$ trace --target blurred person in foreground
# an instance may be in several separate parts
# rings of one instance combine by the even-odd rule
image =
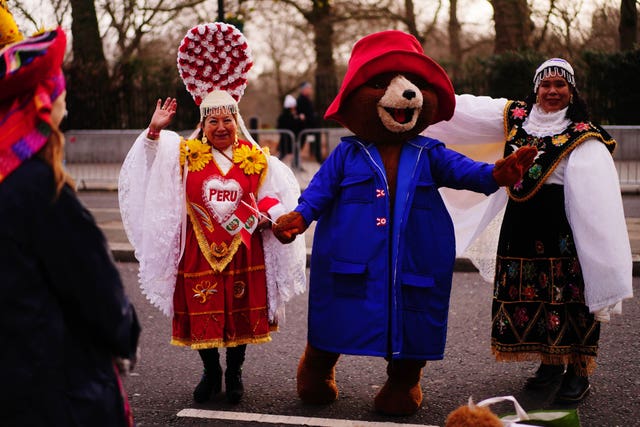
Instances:
[[[452,120],[428,128],[424,135],[445,139],[463,152],[470,147],[485,144],[485,156],[490,156],[492,143],[505,156],[523,147],[536,146],[539,154],[520,182],[476,205],[486,213],[475,217],[481,222],[491,218],[506,205],[502,219],[500,214],[471,246],[468,255],[476,264],[485,278],[493,281],[491,348],[497,361],[536,361],[541,363],[534,375],[526,380],[524,388],[556,391],[555,401],[562,404],[580,402],[590,391],[589,375],[595,371],[601,324],[620,312],[622,300],[632,297],[632,260],[618,177],[612,155],[616,142],[604,129],[590,120],[586,104],[578,92],[573,67],[565,59],[553,58],[542,63],[534,74],[532,91],[523,102],[464,94],[456,97],[456,108]],[[462,233],[456,239],[462,247],[475,238],[472,226]]]
[[[17,30],[6,31],[12,18],[2,1],[0,5],[0,40],[7,45],[0,50],[0,275],[0,342],[0,425],[5,426],[132,426],[133,420],[116,366],[123,359],[134,361],[140,329],[134,308],[126,297],[119,274],[113,262],[104,237],[90,214],[79,201],[62,164],[64,137],[58,128],[66,112],[65,81],[61,67],[67,39],[60,28],[23,39]],[[7,40],[8,33],[16,36]]]

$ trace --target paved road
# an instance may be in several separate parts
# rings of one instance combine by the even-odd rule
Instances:
[[[314,417],[310,422],[293,418],[279,418],[269,425],[339,425],[337,420],[353,420],[351,425],[374,426],[370,423],[441,426],[449,412],[473,396],[476,401],[493,396],[514,394],[526,409],[553,408],[550,395],[522,391],[521,383],[535,368],[536,363],[495,363],[489,352],[489,325],[491,289],[475,272],[455,272],[447,348],[444,360],[428,363],[422,382],[425,393],[425,405],[415,416],[404,418],[381,417],[371,410],[373,396],[385,381],[385,362],[379,358],[343,356],[339,363],[337,378],[342,396],[334,404],[323,407],[309,407],[301,404],[295,394],[295,372],[298,359],[304,348],[306,332],[306,294],[296,298],[288,305],[286,322],[270,344],[249,347],[245,370],[246,398],[239,406],[230,406],[221,398],[203,405],[195,405],[190,395],[199,378],[200,363],[195,351],[169,346],[170,321],[148,303],[139,290],[137,283],[137,262],[122,262],[118,265],[129,294],[137,307],[143,328],[141,343],[141,360],[133,375],[125,380],[138,426],[233,426],[268,425],[256,422],[223,420],[220,416],[236,416],[246,419],[257,414],[268,414],[284,417]],[[593,394],[578,407],[584,426],[625,426],[638,425],[636,420],[640,412],[640,319],[640,300],[636,298],[624,303],[624,315],[603,326],[598,370],[592,378]],[[115,192],[81,192],[80,197],[90,208],[111,242],[122,240],[123,235]],[[640,196],[630,195],[624,197],[632,245],[640,227],[635,218],[640,218]],[[218,418],[208,419],[177,416],[188,408],[204,410]],[[633,280],[635,295],[640,293],[640,277]],[[506,413],[508,407],[498,406],[496,410]]]
[[[498,363],[493,360],[489,350],[490,286],[475,273],[455,272],[449,321],[448,341],[444,361],[428,362],[422,381],[426,403],[415,416],[399,418],[383,417],[372,412],[372,399],[385,381],[385,362],[379,358],[343,356],[338,364],[337,379],[341,394],[339,400],[330,405],[317,407],[302,405],[295,395],[295,374],[298,359],[305,346],[307,293],[297,297],[287,305],[287,319],[271,343],[249,347],[244,371],[246,398],[237,406],[228,405],[221,395],[216,400],[200,405],[193,403],[191,394],[200,376],[200,361],[195,351],[169,346],[170,320],[149,304],[137,288],[137,263],[118,263],[127,291],[137,308],[143,329],[141,340],[141,359],[134,373],[124,381],[138,426],[207,426],[292,425],[338,425],[338,420],[353,420],[352,426],[365,426],[364,422],[375,422],[390,426],[396,423],[415,425],[442,426],[447,414],[472,396],[476,401],[493,396],[514,395],[527,410],[554,408],[551,395],[540,392],[527,392],[520,389],[524,380],[536,367],[535,363]],[[584,427],[606,427],[638,425],[640,386],[640,299],[636,298],[624,303],[624,316],[613,320],[602,328],[601,347],[598,369],[591,379],[594,391],[578,408]],[[185,417],[176,415],[187,408],[209,411],[222,411],[221,415],[246,417],[258,414],[269,414],[281,417],[274,424]],[[322,424],[304,423],[285,417],[309,417],[335,420]],[[640,279],[636,278],[633,285],[636,295],[640,293]],[[508,406],[497,406],[496,411],[509,412]]]

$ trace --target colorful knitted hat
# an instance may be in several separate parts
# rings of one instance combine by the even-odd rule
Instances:
[[[328,108],[325,114],[325,119],[331,119],[343,123],[343,115],[340,110],[343,102],[352,91],[376,75],[387,72],[410,73],[420,76],[434,88],[438,99],[438,109],[433,123],[452,118],[455,107],[455,98],[453,86],[448,76],[441,66],[425,54],[421,45],[415,37],[407,33],[396,30],[388,30],[368,35],[355,42],[349,61],[347,71],[338,94]]]
[[[4,48],[7,45],[22,40],[23,36],[19,30],[11,13],[8,9],[7,2],[4,0],[0,0],[0,49]]]
[[[6,46],[0,50],[0,136],[0,183],[23,162],[31,157],[44,146],[52,130],[51,117],[52,104],[65,89],[65,83],[61,68],[66,46],[66,36],[60,27]]]
[[[247,82],[247,73],[253,64],[251,51],[243,34],[233,25],[220,22],[214,22],[193,27],[189,30],[179,46],[177,60],[178,70],[186,88],[192,96],[196,104],[200,107],[201,117],[205,117],[219,108],[237,114],[237,103],[243,95]]]

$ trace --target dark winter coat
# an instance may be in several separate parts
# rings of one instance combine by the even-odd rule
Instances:
[[[0,371],[0,426],[125,426],[124,406],[113,364],[114,355],[128,358],[135,354],[140,329],[134,308],[125,295],[119,274],[113,262],[104,237],[91,215],[81,204],[72,189],[65,185],[58,199],[54,199],[53,173],[50,167],[37,157],[24,163],[0,184]]]

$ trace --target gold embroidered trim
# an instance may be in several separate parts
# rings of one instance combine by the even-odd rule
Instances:
[[[604,143],[607,144],[601,134],[596,132],[588,132],[581,135],[577,138],[558,156],[554,162],[550,164],[545,174],[540,178],[539,178],[537,183],[529,193],[523,197],[518,197],[513,194],[510,187],[506,187],[508,195],[511,199],[518,202],[522,202],[530,200],[539,190],[561,161],[576,148],[579,144],[592,137],[598,139]]]
[[[267,309],[266,305],[261,307],[243,308],[229,311],[221,310],[212,310],[208,311],[198,312],[175,311],[174,314],[177,315],[198,316],[216,314],[220,314],[231,315],[246,312],[266,310]]]
[[[220,257],[216,257],[213,248],[214,243],[210,245],[203,232],[199,222],[196,218],[190,203],[187,206],[187,212],[190,219],[200,248],[205,258],[216,274],[220,272],[229,264],[242,242],[241,237],[239,233],[234,236],[226,251],[224,256]]]
[[[185,278],[189,278],[190,279],[212,274],[220,274],[226,276],[240,274],[248,272],[252,272],[265,270],[265,265],[261,264],[237,269],[232,269],[225,271],[221,272],[217,272],[213,270],[209,270],[198,272],[184,273],[186,272],[182,271],[177,272]]]
[[[610,151],[613,156],[613,152],[617,146],[614,138],[606,139],[600,132],[589,132],[579,136],[555,161],[555,162],[550,165],[544,176],[539,179],[535,187],[526,195],[520,198],[512,194],[510,186],[506,188],[509,197],[514,201],[523,202],[532,198],[537,192],[547,179],[553,172],[561,160],[574,149],[578,145],[586,139],[590,137],[594,137],[602,142],[606,145],[614,145],[614,149]],[[521,104],[517,101],[507,101],[503,110],[503,130],[505,137],[505,145],[509,138],[511,130],[509,127],[509,114],[511,107],[514,103]]]
[[[511,105],[517,101],[508,101],[505,106],[503,112],[503,127],[504,131],[505,139],[506,140],[510,139],[508,138],[510,130],[508,127],[508,116],[510,109]]]
[[[170,344],[176,346],[189,347],[195,350],[223,347],[233,347],[246,344],[257,344],[266,343],[272,341],[271,334],[267,333],[256,337],[248,337],[238,338],[230,341],[226,341],[222,339],[217,339],[201,341],[195,341],[173,337],[171,339]]]

